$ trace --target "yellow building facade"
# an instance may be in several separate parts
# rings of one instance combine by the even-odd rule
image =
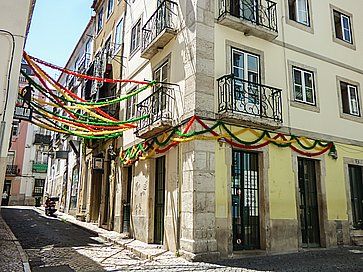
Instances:
[[[150,81],[150,88],[121,103],[119,112],[121,120],[144,116],[136,129],[126,131],[121,139],[90,145],[85,169],[89,169],[88,178],[91,182],[89,220],[147,243],[161,244],[165,249],[195,260],[240,254],[254,250],[272,253],[297,251],[302,248],[331,247],[361,242],[363,214],[363,138],[362,95],[363,65],[360,61],[363,39],[358,30],[360,23],[360,4],[355,1],[326,0],[322,1],[299,0],[255,1],[220,0],[176,1],[134,1],[114,1],[114,11],[107,16],[109,1],[95,1],[93,7],[96,13],[96,33],[93,50],[95,57],[117,37],[117,25],[123,20],[120,55],[111,58],[98,76]],[[117,86],[99,87],[98,93],[116,88],[118,94],[129,94],[141,87],[134,83],[124,83]],[[103,171],[94,170],[94,158],[103,159]],[[115,161],[114,153],[120,157]]]

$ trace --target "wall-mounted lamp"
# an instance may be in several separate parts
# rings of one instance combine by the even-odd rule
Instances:
[[[338,155],[335,145],[332,145],[332,146],[329,151],[328,155],[332,157],[332,158],[336,160],[338,157]]]

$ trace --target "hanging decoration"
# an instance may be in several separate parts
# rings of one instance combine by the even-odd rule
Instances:
[[[23,57],[33,71],[39,83],[34,80],[23,71],[20,72],[25,77],[29,84],[27,88],[32,90],[32,95],[28,103],[34,114],[31,122],[36,125],[49,130],[68,135],[72,135],[88,139],[106,139],[120,137],[125,130],[137,128],[137,122],[148,117],[148,115],[141,116],[122,121],[110,115],[101,108],[114,105],[131,98],[139,93],[144,91],[153,86],[155,82],[140,81],[119,79],[119,80],[99,78],[81,74],[64,68],[59,67],[30,56],[24,51]],[[37,63],[39,63],[83,79],[113,83],[122,82],[127,82],[142,85],[141,87],[129,94],[100,101],[87,101],[62,85],[43,70]],[[34,89],[37,90],[38,98],[34,94]],[[23,93],[21,91],[18,96],[23,97]]]
[[[184,130],[180,130],[180,127],[176,127],[172,130],[168,132],[136,145],[124,151],[120,152],[120,160],[122,164],[127,165],[131,164],[139,160],[143,160],[152,157],[156,154],[161,154],[166,152],[180,143],[196,140],[215,140],[227,143],[234,147],[250,150],[254,150],[259,149],[270,144],[283,148],[289,147],[296,152],[304,156],[313,157],[321,155],[327,152],[335,152],[335,145],[331,142],[325,142],[318,140],[312,140],[305,137],[300,137],[292,135],[287,136],[281,133],[275,133],[265,130],[263,131],[250,128],[244,128],[234,132],[222,121],[217,121],[214,125],[209,126],[198,117],[194,115],[185,126]],[[248,133],[249,139],[251,135],[255,138],[251,140],[244,140],[242,136]],[[190,131],[190,130],[193,125],[197,126],[201,129]]]

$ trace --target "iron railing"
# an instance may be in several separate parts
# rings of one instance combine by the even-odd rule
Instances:
[[[275,2],[268,0],[219,0],[219,18],[226,14],[229,14],[233,16],[241,19],[246,20],[256,25],[261,26],[271,31],[277,32],[277,13],[276,9],[277,5]]]
[[[218,109],[219,113],[229,112],[234,113],[241,113],[264,118],[271,119],[278,122],[282,122],[282,91],[279,89],[257,83],[244,80],[237,78],[233,75],[226,75],[218,79]]]
[[[18,169],[17,165],[7,165],[6,170],[6,175],[17,175],[18,173]]]
[[[165,0],[158,6],[156,10],[153,14],[145,24],[142,29],[142,51],[144,51],[158,36],[161,33],[165,30],[170,30],[172,31],[177,29],[177,3],[169,0]]]
[[[80,60],[78,64],[78,72],[83,73],[87,70],[90,64],[91,58],[91,54],[86,52],[85,54],[84,52],[84,54]]]
[[[171,121],[174,119],[175,103],[174,89],[168,86],[161,85],[154,88],[154,92],[144,100],[137,104],[137,108],[138,116],[148,115],[148,118],[139,121],[139,124],[136,133],[146,128],[159,121]]]

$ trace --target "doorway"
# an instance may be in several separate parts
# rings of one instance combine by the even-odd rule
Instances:
[[[302,158],[298,158],[298,177],[299,199],[300,222],[301,226],[302,246],[305,247],[320,247],[320,234],[319,217],[318,196],[317,189],[316,166],[316,161],[309,159]]]
[[[353,228],[363,230],[363,166],[352,165],[348,165],[350,185],[352,214]]]
[[[163,244],[164,228],[164,220],[165,198],[165,156],[156,159],[155,174],[155,191],[154,214],[154,243],[159,244]]]
[[[11,189],[11,180],[5,180],[4,187],[2,193],[2,197],[1,206],[7,206],[9,205],[9,201]]]
[[[122,232],[125,233],[130,233],[131,212],[130,208],[131,206],[131,192],[133,175],[132,166],[128,167],[127,168],[127,182],[126,195],[126,199],[124,203],[123,204],[123,225]]]
[[[260,204],[259,197],[259,180],[258,153],[253,153],[234,150],[232,154],[233,157],[232,162],[232,218],[233,238],[233,250],[243,250],[260,249],[260,213],[259,209]]]

